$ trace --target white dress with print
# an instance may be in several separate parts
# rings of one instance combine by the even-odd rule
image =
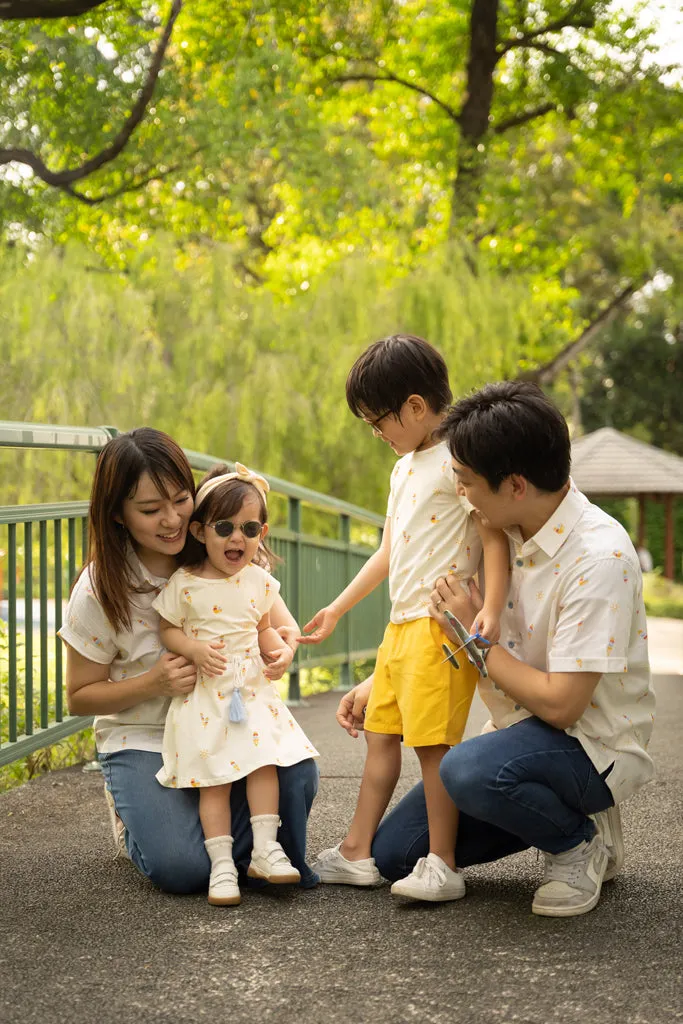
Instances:
[[[233,576],[220,579],[205,579],[182,569],[175,573],[153,604],[161,616],[190,636],[201,641],[222,640],[228,663],[225,674],[219,677],[205,677],[199,670],[195,688],[190,694],[173,698],[166,719],[162,751],[163,767],[156,776],[163,786],[183,788],[211,786],[233,782],[266,765],[288,766],[319,755],[280,698],[276,685],[265,677],[259,650],[257,624],[270,609],[280,584],[262,568],[250,564]],[[230,721],[230,707],[235,687],[239,690],[246,712],[246,721]]]

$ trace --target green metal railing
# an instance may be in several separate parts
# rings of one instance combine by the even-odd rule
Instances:
[[[64,503],[0,507],[0,767],[91,725],[92,717],[69,716],[65,709],[62,644],[57,636],[70,587],[86,557],[88,502]],[[301,625],[342,590],[380,542],[384,518],[366,510],[270,476],[271,494],[286,501],[286,525],[276,525],[269,536],[274,550],[285,562],[275,571],[282,583],[282,594],[293,615]],[[319,666],[340,667],[340,685],[350,685],[352,664],[374,657],[389,611],[388,591],[383,585],[347,616],[323,647],[300,647],[289,673],[289,700],[300,700],[302,671]],[[22,423],[0,422],[0,448],[49,449],[96,453],[118,432],[114,427],[88,428]],[[205,471],[221,459],[185,449],[193,470]]]

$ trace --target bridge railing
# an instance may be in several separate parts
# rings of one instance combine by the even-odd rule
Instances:
[[[92,718],[68,715],[64,690],[64,660],[62,644],[56,634],[61,626],[70,588],[87,554],[87,501],[0,506],[0,767],[90,726]],[[285,560],[275,571],[282,584],[283,598],[301,626],[321,607],[330,602],[365,562],[380,542],[384,518],[362,508],[268,475],[272,501],[277,513],[269,538],[276,553]],[[300,647],[289,673],[289,700],[300,700],[302,671],[321,666],[339,667],[341,685],[350,684],[353,664],[374,657],[389,611],[388,593],[384,585],[344,618],[324,647]],[[39,424],[0,422],[0,448],[68,450],[96,454],[118,431],[113,427],[85,428]],[[185,449],[192,469],[200,473],[222,459]]]

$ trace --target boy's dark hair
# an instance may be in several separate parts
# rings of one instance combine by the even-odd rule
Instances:
[[[449,384],[447,367],[440,353],[422,338],[407,334],[395,334],[375,342],[356,360],[349,373],[346,384],[346,396],[349,407],[354,415],[361,418],[369,413],[376,417],[393,414],[400,418],[400,409],[411,394],[421,395],[435,414],[444,411],[452,401],[452,393]]]
[[[262,524],[268,523],[268,511],[266,501],[258,488],[248,481],[235,478],[216,486],[201,502],[191,515],[190,522],[198,522],[203,524],[229,518],[237,513],[248,496],[254,496],[259,504],[259,519]],[[206,558],[206,547],[189,532],[179,560],[182,565],[191,569],[200,567]],[[262,538],[253,563],[269,570],[282,561],[272,550]],[[197,487],[197,493],[203,484],[216,477],[229,473],[229,467],[225,464],[216,464],[204,476]]]
[[[492,491],[497,491],[504,479],[513,474],[521,475],[541,491],[552,492],[560,490],[567,482],[570,470],[571,448],[567,424],[561,413],[537,385],[530,382],[513,381],[490,384],[454,404],[435,434],[446,441],[453,458],[486,479]]]

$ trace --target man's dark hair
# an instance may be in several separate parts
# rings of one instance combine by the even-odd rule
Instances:
[[[403,405],[410,395],[419,394],[429,405],[432,411],[438,413],[447,409],[452,400],[446,364],[441,354],[422,338],[406,334],[395,334],[375,342],[359,357],[350,370],[346,384],[346,396],[349,407],[355,416],[362,417],[370,413],[375,417],[392,413],[399,417]]]
[[[453,405],[436,434],[445,440],[453,457],[460,463],[486,479],[491,489],[496,492],[505,478],[513,474],[521,475],[540,490],[551,492],[559,491],[567,482],[570,470],[571,448],[567,424],[561,413],[536,384],[519,381],[490,384]]]

